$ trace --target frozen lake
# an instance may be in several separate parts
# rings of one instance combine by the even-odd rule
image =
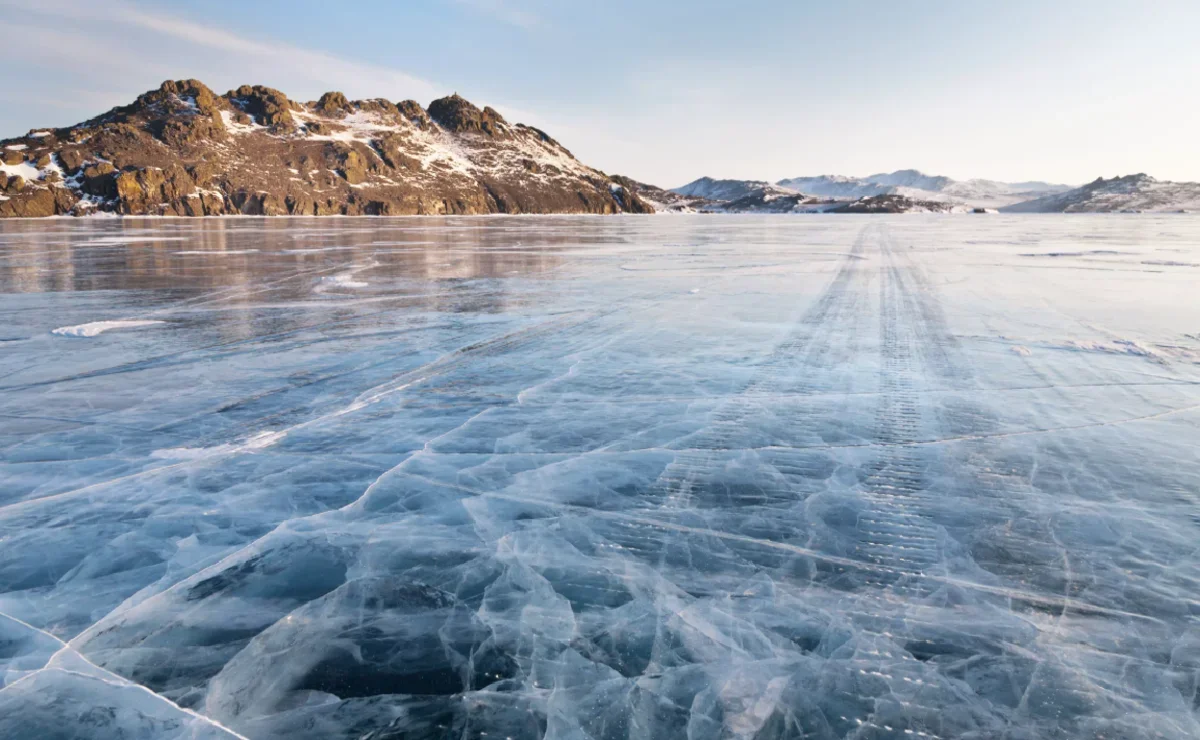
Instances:
[[[1200,719],[1200,216],[683,217],[257,220],[63,220],[0,223],[0,738],[488,738],[864,738],[1198,738]]]

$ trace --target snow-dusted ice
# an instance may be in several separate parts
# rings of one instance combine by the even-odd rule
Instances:
[[[1200,735],[1200,217],[1144,216],[731,217],[258,220],[67,220],[0,223],[0,738],[385,738],[418,738],[1193,738]]]

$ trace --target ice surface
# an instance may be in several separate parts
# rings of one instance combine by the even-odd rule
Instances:
[[[690,738],[1197,738],[1200,493],[1200,217],[1147,216],[538,218],[271,220],[62,220],[0,223],[0,738]],[[71,342],[52,330],[124,319],[165,323]]]

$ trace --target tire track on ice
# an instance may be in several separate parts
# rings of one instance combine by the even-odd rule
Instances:
[[[869,238],[869,229],[864,229],[842,261],[830,284],[769,355],[739,394],[727,399],[713,412],[711,421],[689,440],[688,449],[680,451],[648,489],[648,503],[679,511],[689,508],[704,487],[713,485],[730,450],[737,449],[735,439],[744,438],[764,409],[760,398],[790,397],[815,392],[812,369],[827,365],[835,329],[853,318],[861,300],[859,284],[865,277],[861,259]],[[814,472],[804,461],[781,456],[777,467],[785,478],[801,478]],[[773,498],[794,498],[787,485],[772,491],[764,491],[746,503],[766,503]],[[798,379],[797,372],[809,373]]]
[[[867,466],[861,485],[869,507],[859,515],[857,530],[861,541],[854,546],[857,557],[891,569],[893,573],[911,571],[916,578],[896,578],[868,579],[870,585],[887,588],[904,598],[918,598],[929,591],[921,582],[921,575],[930,572],[944,560],[938,531],[924,511],[929,505],[928,483],[924,476],[927,465],[911,443],[920,441],[922,412],[916,391],[917,375],[928,369],[923,358],[932,356],[941,374],[949,374],[950,364],[942,343],[921,324],[921,313],[914,310],[911,284],[906,280],[887,236],[881,233],[879,283],[880,398],[876,419],[876,441],[886,446],[883,456]],[[925,354],[920,349],[929,344],[935,349]]]

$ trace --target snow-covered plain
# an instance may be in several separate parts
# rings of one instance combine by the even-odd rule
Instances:
[[[944,738],[1197,738],[1200,671],[1200,218],[1190,216],[766,217],[34,221],[0,223],[0,734],[4,738]],[[110,321],[162,321],[154,326],[65,338],[53,330]]]

